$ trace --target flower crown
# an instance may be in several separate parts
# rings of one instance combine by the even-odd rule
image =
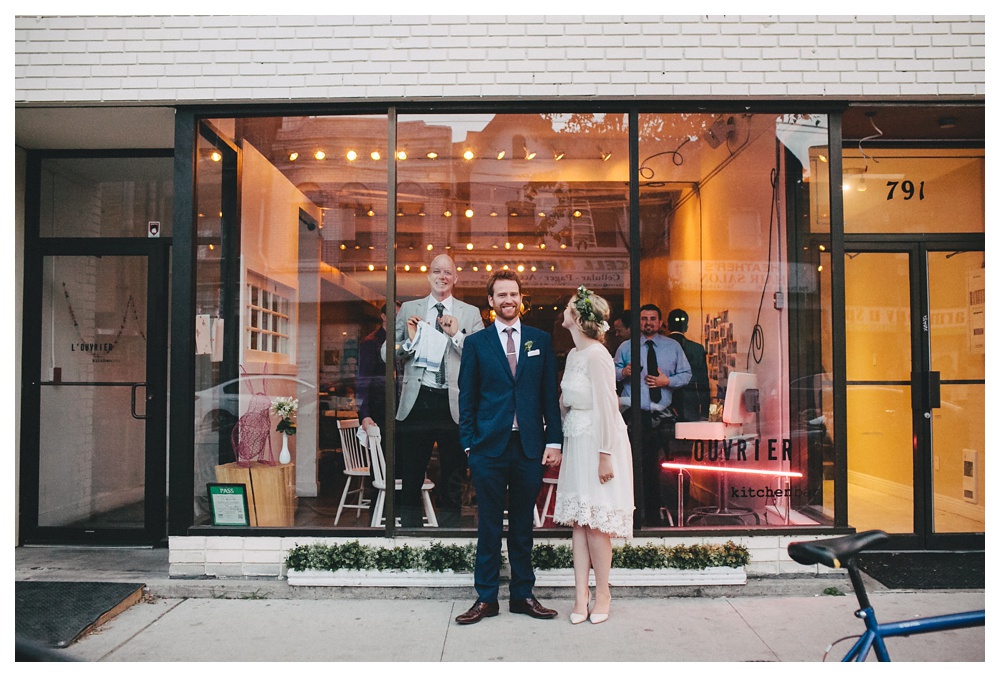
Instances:
[[[577,289],[575,307],[582,322],[592,322],[600,326],[601,330],[606,332],[609,327],[601,313],[594,308],[592,301],[593,292],[581,284]]]

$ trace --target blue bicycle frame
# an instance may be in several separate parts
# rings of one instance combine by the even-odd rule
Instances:
[[[891,661],[884,640],[889,637],[906,636],[962,628],[981,626],[985,624],[985,610],[971,611],[882,624],[878,623],[873,608],[869,606],[855,612],[855,616],[864,620],[867,631],[854,643],[841,662],[864,662],[873,646],[878,660],[882,662]]]
[[[985,625],[985,609],[929,617],[911,620],[879,624],[867,594],[862,576],[855,557],[862,551],[889,540],[887,533],[876,529],[852,535],[814,541],[789,543],[787,550],[794,561],[807,565],[821,564],[834,568],[843,568],[847,570],[860,608],[854,615],[864,621],[866,630],[848,651],[841,662],[864,662],[873,647],[878,661],[891,661],[885,643],[885,638],[927,633]]]

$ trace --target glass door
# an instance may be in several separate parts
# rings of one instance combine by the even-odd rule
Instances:
[[[932,455],[930,519],[935,534],[985,532],[985,255],[983,251],[952,251],[926,252],[928,306],[931,407],[930,430]]]
[[[153,543],[165,534],[165,465],[166,247],[140,240],[108,245],[107,241],[93,240],[70,245],[47,243],[38,269],[41,277],[37,302],[37,372],[31,380],[34,390],[29,402],[34,411],[32,431],[23,436],[31,484],[22,488],[37,497],[27,509],[26,537],[32,541],[136,543]]]
[[[974,243],[966,249],[949,244],[947,251],[928,244],[872,246],[866,251],[848,251],[845,261],[848,447],[848,523],[859,530],[882,529],[894,535],[899,546],[929,547],[985,531],[984,458],[985,383],[984,252]]]

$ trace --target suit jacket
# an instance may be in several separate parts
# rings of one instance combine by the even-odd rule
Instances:
[[[494,327],[466,337],[459,377],[459,434],[461,446],[472,454],[484,454],[489,457],[500,457],[510,438],[515,412],[522,445],[528,457],[540,459],[547,444],[562,444],[561,412],[559,408],[556,359],[550,334],[528,326],[521,323],[519,356],[515,375],[511,373],[505,350]]]
[[[400,421],[406,419],[416,401],[426,368],[415,365],[413,358],[415,354],[414,350],[407,351],[402,348],[408,337],[405,321],[414,314],[424,318],[431,296],[403,303],[396,315],[395,337],[396,357],[403,366],[402,387],[396,417]],[[483,321],[478,308],[454,298],[451,314],[457,319],[459,328],[455,338],[451,343],[446,361],[446,383],[448,387],[450,408],[453,420],[459,423],[458,377],[465,340],[471,335],[483,328]]]

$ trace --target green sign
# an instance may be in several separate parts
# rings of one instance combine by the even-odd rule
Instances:
[[[207,483],[209,501],[211,506],[213,526],[250,526],[248,504],[245,484],[239,484]]]

